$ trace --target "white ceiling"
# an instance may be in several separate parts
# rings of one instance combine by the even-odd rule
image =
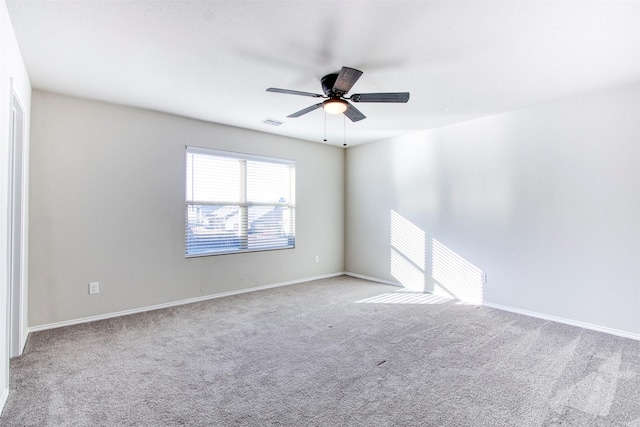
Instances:
[[[520,108],[558,98],[640,80],[640,1],[603,1],[263,1],[51,1],[7,0],[8,9],[33,88],[150,109],[318,142],[324,139],[325,113],[320,109],[296,119],[285,116],[318,102],[312,98],[265,92],[271,86],[322,94],[319,78],[346,65],[364,71],[351,93],[410,91],[412,97],[407,104],[356,104],[368,118],[354,124],[341,116],[327,116],[327,135],[329,144],[342,145],[345,135],[349,146]],[[285,123],[277,128],[260,122],[268,117]]]

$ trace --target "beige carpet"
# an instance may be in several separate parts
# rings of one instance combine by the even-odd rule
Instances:
[[[347,277],[338,277],[32,334],[24,355],[11,361],[11,392],[0,421],[1,426],[520,426],[613,426],[640,427],[640,342],[481,307],[465,305],[424,294],[411,294],[398,288]]]

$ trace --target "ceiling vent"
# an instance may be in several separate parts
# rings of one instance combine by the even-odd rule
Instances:
[[[271,119],[268,118],[261,121],[261,123],[262,123],[273,126],[279,126],[283,124],[284,123],[273,119]]]

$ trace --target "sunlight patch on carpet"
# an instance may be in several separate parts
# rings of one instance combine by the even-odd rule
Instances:
[[[358,303],[369,303],[392,304],[441,304],[452,300],[450,298],[443,296],[424,293],[401,291],[398,292],[390,293],[385,293],[372,297],[355,302]]]

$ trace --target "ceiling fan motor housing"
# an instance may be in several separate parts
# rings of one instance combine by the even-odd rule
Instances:
[[[321,80],[322,89],[325,95],[330,97],[341,96],[345,94],[343,93],[334,92],[333,89],[338,76],[338,73],[334,73],[323,76]]]

